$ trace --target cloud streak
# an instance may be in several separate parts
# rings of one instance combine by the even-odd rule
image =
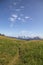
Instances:
[[[12,15],[9,19],[11,22],[16,22],[14,21],[18,18],[17,17],[16,15]]]
[[[15,25],[13,24],[17,22],[16,21],[17,19],[19,23],[19,20],[22,24],[23,21],[24,23],[28,21],[26,20],[32,19],[28,16],[21,16],[21,13],[20,16],[16,14],[12,14],[10,18],[8,19],[11,21],[12,25],[11,26]],[[22,13],[22,15],[23,15],[23,14]]]
[[[30,17],[29,16],[25,16],[25,19],[29,19]]]
[[[14,20],[14,18],[10,17],[9,19],[12,23]]]
[[[18,16],[15,14],[13,14],[12,17],[16,19]]]
[[[24,6],[20,6],[21,9],[24,9]]]
[[[21,10],[22,9],[17,9],[15,10],[19,12]]]
[[[18,36],[23,36],[30,37],[34,37],[39,35],[40,37],[39,33],[32,32],[32,31],[23,30],[19,32]],[[33,33],[34,33],[34,34],[33,35]]]

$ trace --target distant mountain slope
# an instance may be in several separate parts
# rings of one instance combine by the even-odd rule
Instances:
[[[23,36],[19,36],[16,38],[23,40],[41,40],[43,38],[37,37],[38,36],[31,38],[33,37],[27,37]]]

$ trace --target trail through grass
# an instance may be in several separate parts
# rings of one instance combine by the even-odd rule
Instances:
[[[0,39],[0,65],[43,65],[43,40],[35,40],[31,41],[19,40],[12,38],[5,37],[1,36]]]

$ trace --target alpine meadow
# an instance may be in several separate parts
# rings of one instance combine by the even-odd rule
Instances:
[[[0,65],[43,65],[43,40],[38,40],[36,41],[37,40],[28,41],[24,40],[20,40],[13,38],[6,37],[2,36],[0,36]]]

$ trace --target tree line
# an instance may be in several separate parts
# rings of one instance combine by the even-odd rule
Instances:
[[[0,36],[5,36],[5,35],[0,33]]]

